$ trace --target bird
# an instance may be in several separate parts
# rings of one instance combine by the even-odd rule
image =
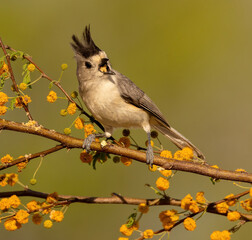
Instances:
[[[72,40],[71,45],[73,49],[77,65],[77,70],[76,72],[79,85],[79,92],[82,99],[87,108],[91,113],[93,117],[103,125],[104,129],[104,133],[92,134],[85,138],[82,147],[89,152],[91,144],[95,139],[104,137],[111,138],[114,129],[121,128],[141,128],[147,133],[148,143],[146,151],[146,163],[152,166],[154,157],[153,148],[151,144],[151,130],[152,128],[160,132],[168,138],[179,148],[190,147],[193,151],[195,156],[203,160],[205,159],[203,153],[179,132],[170,126],[161,112],[154,102],[147,96],[147,94],[138,87],[128,78],[111,67],[110,61],[106,53],[97,46],[91,36],[90,25],[87,25],[83,32],[81,41],[76,35],[72,35]]]

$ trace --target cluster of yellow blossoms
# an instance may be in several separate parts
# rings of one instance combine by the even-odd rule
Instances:
[[[193,159],[194,156],[193,151],[191,148],[187,147],[186,147],[181,150],[176,151],[173,156],[171,152],[172,151],[164,150],[160,153],[161,158],[162,157],[167,158],[172,158],[178,160],[184,160],[188,161]]]
[[[8,154],[7,154],[0,159],[0,163],[3,165],[10,163],[14,160],[13,157]],[[17,164],[18,172],[21,172],[23,168],[24,169],[27,165],[28,163],[28,159],[26,159],[26,160]],[[19,156],[18,158],[23,158],[23,156]]]
[[[0,204],[0,209],[3,213],[0,215],[0,219],[6,219],[4,225],[5,229],[9,231],[13,231],[18,229],[22,227],[22,224],[26,224],[31,214],[33,223],[38,225],[41,224],[45,215],[49,214],[49,219],[44,221],[44,227],[49,228],[53,226],[53,221],[57,222],[61,222],[63,220],[64,216],[63,212],[61,211],[52,210],[52,208],[57,202],[57,195],[58,194],[54,193],[49,195],[45,201],[41,203],[37,201],[33,200],[26,204],[26,210],[20,209],[18,208],[22,205],[20,200],[15,194],[10,197],[1,199]]]
[[[6,108],[5,103],[9,102],[8,101],[8,97],[4,92],[0,92],[0,116],[5,114],[7,111],[7,106]]]
[[[129,224],[124,224],[120,227],[120,231],[123,235],[128,237],[132,235],[133,232],[139,229],[139,223],[135,221],[134,223],[129,226],[127,225]],[[145,239],[149,239],[153,238],[154,234],[154,231],[152,229],[148,229],[142,232],[141,233],[144,238]],[[138,206],[138,211],[142,214],[144,214],[148,212],[149,210],[149,206],[145,203],[140,203]],[[128,240],[128,238],[120,237],[119,236],[118,240]]]

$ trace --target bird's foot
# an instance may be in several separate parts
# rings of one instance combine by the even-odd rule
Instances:
[[[154,157],[153,149],[150,143],[147,148],[146,155],[146,163],[150,165],[152,169]]]
[[[88,137],[84,139],[82,147],[84,149],[88,152],[90,151],[90,147],[93,141],[95,140],[96,136],[95,134],[91,134],[87,136]]]

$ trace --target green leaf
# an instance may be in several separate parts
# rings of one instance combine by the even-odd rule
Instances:
[[[27,84],[28,85],[30,86],[27,86],[31,89],[32,88],[31,85],[29,85],[31,82],[30,71],[26,71],[26,73],[23,78],[23,82]]]
[[[11,101],[9,108],[9,109],[14,110],[15,106],[16,98],[13,98]]]
[[[50,90],[53,86],[53,82],[50,82],[49,84],[49,88]]]
[[[132,227],[132,226],[134,223],[136,219],[137,215],[136,211],[135,213],[132,213],[128,218],[127,226],[128,228]]]
[[[1,76],[0,81],[0,90],[2,90],[4,86],[5,82],[4,78],[2,77],[4,76]]]
[[[12,52],[10,55],[10,58],[13,58],[14,56],[18,58],[23,58],[24,54],[24,52],[20,51],[14,51],[16,52]]]

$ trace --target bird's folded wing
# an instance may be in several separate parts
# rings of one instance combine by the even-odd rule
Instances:
[[[165,125],[169,128],[170,127],[169,125],[163,116],[161,112],[152,100],[139,88],[129,79],[123,75],[119,73],[116,75],[118,75],[117,84],[122,98],[127,102],[146,111],[152,116],[153,116],[159,120]]]

